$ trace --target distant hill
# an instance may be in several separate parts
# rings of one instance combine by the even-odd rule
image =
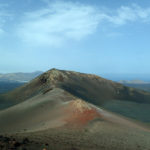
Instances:
[[[37,72],[27,73],[14,73],[0,74],[0,93],[4,93],[14,89],[26,83],[27,82],[28,82],[41,74],[43,73],[40,71],[35,71]]]
[[[126,86],[135,88],[146,91],[150,92],[150,82],[146,82],[141,80],[122,80],[118,82]]]
[[[150,83],[146,84],[134,84],[126,83],[123,85],[130,87],[136,88],[142,90],[150,92]]]
[[[0,82],[5,82],[3,81],[8,82],[27,82],[33,79],[43,73],[40,71],[35,71],[37,72],[28,73],[24,73],[18,72],[20,73],[14,73],[0,74]]]
[[[118,82],[122,80],[131,81],[138,80],[136,81],[140,80],[138,81],[142,80],[140,81],[150,82],[150,74],[146,73],[148,74],[144,74],[140,73],[142,74],[138,73],[140,74],[125,73],[119,73],[121,74],[117,73],[119,74],[115,73],[114,74],[112,73],[107,74],[109,73],[102,73],[104,74],[99,74],[99,75],[111,80],[116,81]]]
[[[150,84],[150,82],[146,82],[141,80],[120,80],[119,83],[126,84]]]

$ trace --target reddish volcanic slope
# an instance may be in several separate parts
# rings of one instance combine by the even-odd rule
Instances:
[[[84,126],[90,122],[92,120],[96,118],[100,117],[100,113],[96,110],[97,109],[91,106],[87,103],[79,99],[76,100],[74,100],[68,103],[67,107],[65,109],[65,113],[68,114],[66,118],[65,119],[65,123],[66,121],[67,125],[76,126]]]
[[[62,105],[64,105],[63,113],[62,114],[64,119],[61,120],[66,123],[63,124],[68,127],[85,127],[92,121],[96,119],[99,119],[105,121],[103,122],[107,122],[112,123],[116,125],[120,125],[126,127],[136,128],[144,130],[149,131],[149,129],[147,129],[141,126],[136,123],[133,122],[122,116],[117,115],[100,108],[96,107],[96,106],[86,102],[80,99],[76,99],[78,100],[73,100],[68,102]]]

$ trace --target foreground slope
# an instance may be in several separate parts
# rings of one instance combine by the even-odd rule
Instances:
[[[2,146],[2,150],[5,149],[22,149],[41,150],[45,148],[47,149],[60,150],[58,149],[67,150],[109,150],[118,150],[122,149],[131,150],[135,149],[140,150],[148,150],[150,146],[150,130],[147,128],[125,118],[112,113],[105,110],[94,105],[77,98],[69,93],[59,88],[55,88],[47,92],[39,94],[16,105],[4,110],[0,111],[0,136],[0,146]]]
[[[110,81],[95,75],[79,73],[77,72],[52,69],[41,75],[30,82],[21,87],[14,90],[13,91],[6,94],[1,95],[0,98],[1,103],[10,103],[10,105],[13,105],[22,102],[39,94],[44,94],[51,90],[55,88],[59,88],[71,94],[76,97],[84,100],[91,103],[107,109],[111,111],[119,113],[128,117],[142,121],[148,123],[150,122],[149,114],[150,112],[150,93],[139,90],[121,85],[121,84]],[[4,108],[8,106],[7,104]]]
[[[30,132],[37,131],[64,126],[71,127],[81,127],[87,124],[91,121],[97,118],[106,121],[113,122],[117,124],[122,124],[123,126],[127,126],[139,128],[143,128],[129,121],[118,116],[108,112],[93,105],[85,102],[82,100],[75,97],[67,92],[63,90],[58,88],[54,88],[54,89],[50,91],[45,94],[40,94],[33,97],[23,102],[4,110],[0,112],[0,132],[3,133],[8,133],[25,132],[23,131]]]

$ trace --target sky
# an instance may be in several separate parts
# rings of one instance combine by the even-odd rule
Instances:
[[[150,40],[150,1],[146,0],[0,0],[0,73],[17,72],[30,72],[39,70],[44,71],[54,68],[90,73],[101,74],[150,74]]]

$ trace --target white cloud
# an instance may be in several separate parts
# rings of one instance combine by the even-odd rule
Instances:
[[[48,8],[39,9],[41,10],[25,13],[25,14],[17,30],[17,33],[21,39],[31,45],[37,46],[41,45],[60,46],[69,39],[76,40],[80,40],[94,33],[98,27],[103,28],[102,23],[107,26],[107,24],[115,25],[120,26],[124,25],[130,22],[143,21],[149,21],[150,15],[150,8],[142,8],[137,5],[127,6],[122,6],[115,10],[105,10],[101,8],[97,9],[93,6],[83,5],[79,3],[67,2],[62,1],[50,3],[48,0],[44,0],[47,4]],[[115,35],[121,35],[121,33],[116,33],[115,31]]]
[[[137,5],[132,5],[131,7],[123,6],[122,6],[115,11],[117,12],[112,12],[112,15],[108,15],[108,14],[105,15],[105,19],[111,23],[118,25],[123,25],[129,22],[141,21],[145,21],[149,20],[150,14],[150,8],[142,8]]]
[[[13,16],[7,12],[7,10],[8,4],[2,4],[1,2],[0,7],[0,35],[4,34],[5,33],[4,28],[5,24],[7,21],[8,20]]]
[[[37,44],[37,45],[42,44],[46,44],[54,46],[56,46],[64,42],[69,39],[78,40],[79,40],[93,33],[96,29],[98,25],[100,18],[100,17],[96,9],[90,6],[86,6],[79,4],[75,3],[61,2],[55,2],[57,3],[53,3],[46,9],[42,9],[34,12],[26,13],[25,15],[24,22],[20,24],[18,31],[18,32],[20,36],[24,41]]]

